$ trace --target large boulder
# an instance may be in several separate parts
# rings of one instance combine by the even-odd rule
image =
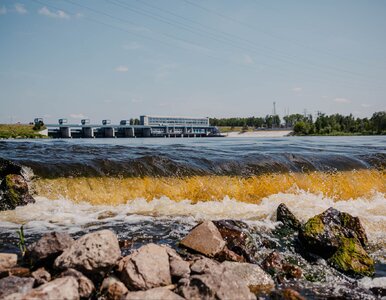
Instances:
[[[354,217],[347,213],[343,213],[333,208],[329,208],[324,212],[309,219],[301,228],[299,235],[300,240],[305,249],[322,257],[328,259],[332,266],[345,273],[352,276],[371,276],[374,272],[374,262],[363,248],[367,246],[367,237],[358,217]]]
[[[129,292],[124,299],[127,300],[153,300],[157,299],[174,300],[183,300],[184,298],[166,288],[162,287],[161,287],[150,289],[146,291]]]
[[[165,248],[165,249],[169,257],[170,272],[172,277],[177,279],[185,277],[189,277],[190,273],[190,263],[187,261],[183,260],[179,254],[173,249],[168,246],[164,245],[161,246]]]
[[[51,232],[45,234],[36,242],[30,245],[28,248],[27,254],[31,262],[35,265],[41,265],[45,264],[50,266],[58,256],[62,254],[65,249],[70,248],[75,241],[71,236],[66,233],[55,232]]]
[[[170,270],[169,257],[167,250],[163,247],[152,243],[141,247],[128,256],[124,257],[119,263],[118,270],[121,279],[130,290],[146,290],[152,288],[170,285],[172,281]]]
[[[249,226],[245,223],[241,221],[233,220],[220,220],[218,221],[213,221],[214,225],[216,226],[220,233],[222,238],[226,241],[226,247],[221,254],[228,260],[238,261],[240,262],[243,260],[238,257],[243,257],[245,261],[252,263],[256,263],[255,256],[257,252],[257,248],[254,240],[249,231]],[[228,249],[233,252],[229,253]],[[237,256],[233,255],[234,252]]]
[[[2,158],[0,158],[0,181],[6,177],[7,175],[12,174],[22,175],[22,166],[8,160],[6,160]]]
[[[33,203],[35,202],[34,198],[30,195],[28,185],[24,177],[20,175],[16,174],[10,174],[5,176],[4,180],[0,183],[0,211],[5,210],[14,209],[18,206],[26,205],[29,203]]]
[[[121,255],[117,237],[111,230],[100,230],[83,236],[77,240],[58,257],[56,259],[53,266],[57,269],[62,269],[72,268],[81,271],[81,272],[94,274],[107,272],[115,266],[116,266],[117,262]]]
[[[74,269],[68,269],[62,273],[61,272],[60,277],[72,276],[73,277],[77,280],[78,284],[78,288],[79,296],[82,298],[89,298],[95,290],[95,286],[93,282],[88,278],[80,272]]]
[[[245,281],[250,290],[255,293],[260,292],[267,292],[273,289],[275,285],[272,279],[262,268],[255,264],[245,263],[231,262],[227,261],[222,263],[226,270],[230,272]]]
[[[283,227],[294,230],[299,230],[301,226],[300,222],[284,203],[281,203],[278,207],[276,213],[277,217],[277,221],[282,223]]]
[[[18,293],[19,294],[24,294],[32,290],[35,280],[36,279],[30,278],[22,278],[14,276],[9,276],[2,279],[0,279],[0,299],[3,299],[8,296],[12,294]]]
[[[213,257],[220,253],[224,248],[226,244],[221,235],[219,231],[212,221],[205,221],[192,229],[189,234],[180,241],[180,245],[199,253],[203,254],[209,257]]]
[[[6,253],[0,253],[0,271],[3,270],[11,268],[17,265],[17,256],[16,254]]]

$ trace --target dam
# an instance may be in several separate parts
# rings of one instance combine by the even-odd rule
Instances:
[[[91,124],[89,119],[85,119],[81,120],[80,124],[68,124],[66,119],[59,119],[57,124],[45,124],[49,136],[53,138],[126,138],[149,137],[166,137],[170,138],[197,137],[214,137],[221,136],[218,128],[209,124],[209,118],[166,117],[162,116],[140,116],[139,124],[134,125],[132,120],[121,120],[119,124],[111,124],[110,119],[102,120],[101,124]],[[35,118],[34,124],[43,124],[43,118]]]

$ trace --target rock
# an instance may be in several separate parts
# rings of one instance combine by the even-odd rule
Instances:
[[[54,261],[58,256],[62,254],[64,250],[72,246],[75,241],[71,236],[66,233],[55,232],[51,232],[43,235],[39,240],[28,247],[27,255],[28,257],[34,265],[47,265],[51,266]]]
[[[17,265],[17,256],[16,254],[6,253],[0,253],[0,270],[11,268]]]
[[[5,176],[4,180],[0,183],[0,191],[2,191],[2,195],[0,199],[0,211],[14,209],[18,206],[26,205],[29,203],[34,203],[35,201],[33,197],[29,194],[29,190],[28,185],[26,181],[23,176],[15,174],[10,174]]]
[[[219,231],[222,237],[226,242],[227,248],[238,255],[244,257],[246,261],[252,263],[256,263],[255,256],[257,252],[257,248],[255,242],[253,238],[249,232],[249,228],[247,224],[243,222],[234,220],[222,220],[218,221],[213,222]]]
[[[127,300],[152,300],[157,299],[177,300],[181,300],[185,299],[175,293],[166,288],[160,287],[159,288],[155,288],[145,291],[129,292],[124,299]]]
[[[295,265],[286,262],[280,253],[275,250],[266,257],[262,263],[262,268],[272,276],[273,276],[278,283],[282,283],[286,279],[301,278],[303,273],[301,268]]]
[[[302,227],[299,233],[299,238],[306,250],[314,253],[326,258],[331,265],[340,271],[345,273],[350,276],[372,276],[374,273],[374,262],[362,247],[367,245],[367,238],[364,230],[359,220],[346,213],[342,213],[333,208],[330,208],[323,213],[309,219]]]
[[[261,268],[257,265],[248,263],[244,263],[230,262],[227,261],[222,263],[226,270],[231,272],[233,274],[245,281],[251,292],[255,293],[260,292],[267,292],[273,289],[275,285],[271,277]]]
[[[24,294],[32,290],[34,283],[35,279],[31,278],[22,278],[14,276],[9,276],[0,280],[0,299],[2,299],[9,295],[16,293]]]
[[[21,267],[16,266],[9,269],[1,270],[0,273],[0,278],[2,278],[10,276],[26,277],[30,277],[31,275],[30,269],[29,268]]]
[[[58,300],[79,300],[78,287],[78,282],[74,277],[68,276],[67,277],[59,278],[49,282],[37,288],[32,290],[26,294],[21,297],[22,300],[33,300],[38,299],[49,300],[53,299]]]
[[[342,243],[338,249],[328,261],[330,264],[338,270],[346,274],[354,277],[373,276],[375,268],[374,267],[374,261],[367,253],[357,241],[356,239],[342,238]]]
[[[65,249],[63,253],[58,257],[56,259],[53,266],[58,269],[62,269],[73,268],[82,272],[95,274],[108,271],[114,267],[121,255],[117,237],[111,230],[102,230],[87,234],[81,237],[72,244],[70,248]]]
[[[192,231],[185,237],[181,240],[180,245],[197,252],[205,255],[209,257],[213,257],[222,251],[226,244],[216,226],[210,221],[205,221],[192,229]]]
[[[157,287],[169,285],[172,283],[169,261],[169,256],[167,250],[163,247],[152,243],[141,247],[128,256],[124,257],[119,263],[118,270],[121,279],[125,284],[128,287],[132,290],[144,290]]]
[[[294,230],[299,230],[301,226],[300,222],[284,203],[282,203],[278,206],[277,211],[277,221],[282,222],[283,226]]]
[[[0,181],[7,176],[7,175],[12,174],[22,175],[22,167],[19,165],[8,160],[6,160],[2,158],[0,158]]]
[[[223,262],[224,261],[245,262],[247,260],[242,256],[230,250],[229,250],[227,246],[225,246],[223,250],[219,253],[216,256],[216,260]]]
[[[32,276],[35,280],[35,286],[39,286],[48,282],[51,280],[51,274],[48,272],[43,268],[40,268],[35,271],[31,273]]]
[[[270,299],[277,300],[305,300],[305,298],[304,297],[300,295],[300,293],[292,289],[288,288],[285,289],[280,291],[275,291],[270,294]]]
[[[71,276],[75,278],[77,280],[78,284],[78,288],[79,296],[82,298],[89,298],[95,290],[95,287],[93,282],[88,278],[80,272],[74,269],[67,269],[67,270],[61,273],[59,277]]]
[[[257,299],[250,291],[247,284],[244,280],[222,266],[213,265],[216,267],[209,269],[205,269],[205,273],[190,276],[188,279],[184,278],[179,281],[178,293],[187,299],[214,299],[218,300],[225,299]]]
[[[173,249],[168,246],[162,245],[165,249],[169,257],[170,272],[172,277],[174,277],[178,279],[180,278],[189,277],[190,273],[190,263],[186,261],[184,261],[178,253]]]
[[[221,264],[216,261],[202,256],[197,256],[199,257],[195,257],[191,263],[190,268],[192,273],[195,274],[201,274],[215,272],[222,272],[223,266],[222,268]]]
[[[117,278],[113,276],[112,276],[105,278],[102,283],[100,289],[100,294],[104,295],[106,299],[113,300],[119,300],[123,298],[129,292],[125,285]]]

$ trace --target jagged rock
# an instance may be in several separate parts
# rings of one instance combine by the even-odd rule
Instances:
[[[302,277],[302,272],[301,268],[292,264],[286,262],[280,253],[276,251],[273,251],[266,257],[262,263],[262,268],[272,276],[274,277],[277,282],[282,283],[285,279],[289,279],[298,278]]]
[[[192,261],[190,267],[192,275],[193,274],[201,274],[213,272],[221,272],[222,268],[221,264],[214,260],[207,258],[203,256],[196,256],[198,257],[194,257]]]
[[[31,262],[35,265],[47,265],[50,267],[56,258],[63,253],[64,250],[72,246],[75,241],[71,236],[66,233],[55,232],[51,232],[45,234],[36,242],[32,244],[28,247],[27,255]]]
[[[275,291],[270,294],[270,299],[277,300],[305,300],[305,298],[304,297],[300,295],[300,293],[292,289],[288,288],[286,288],[286,289],[278,291]]]
[[[37,288],[32,290],[26,294],[18,296],[14,295],[17,297],[10,299],[34,300],[38,299],[49,300],[53,299],[58,300],[78,300],[79,298],[78,288],[78,284],[75,278],[70,276],[66,276],[68,277],[59,278],[49,282]]]
[[[214,299],[218,300],[225,299],[257,299],[249,290],[247,282],[223,266],[218,264],[213,263],[211,268],[196,268],[197,266],[192,265],[191,268],[193,274],[193,269],[199,269],[205,273],[193,275],[188,278],[184,278],[179,281],[178,293],[187,299]],[[211,265],[206,258],[205,265],[207,266]],[[197,260],[194,264],[202,263],[201,260]]]
[[[327,259],[331,265],[350,276],[371,276],[374,272],[374,262],[369,256],[363,248],[367,243],[367,238],[364,230],[358,218],[352,216],[347,213],[343,213],[333,208],[330,208],[324,212],[309,219],[301,228],[299,234],[299,238],[306,249]]]
[[[10,174],[5,176],[4,180],[0,183],[0,190],[2,195],[0,195],[0,211],[14,209],[18,206],[26,205],[29,203],[33,203],[35,202],[34,198],[30,195],[28,185],[26,181],[23,176],[15,174]]]
[[[219,221],[215,221],[213,222],[219,231],[222,237],[226,242],[227,248],[238,255],[244,257],[246,261],[252,263],[256,263],[255,256],[257,252],[257,248],[253,238],[249,232],[249,228],[247,224],[241,221],[231,220],[221,220]]]
[[[30,269],[28,268],[16,266],[8,269],[0,270],[0,278],[2,278],[10,276],[26,277],[30,277],[31,275]]]
[[[65,249],[63,253],[58,257],[56,259],[53,266],[58,269],[62,269],[73,268],[82,272],[95,274],[98,273],[105,272],[116,266],[117,262],[121,255],[117,237],[111,230],[102,230],[84,235],[73,243],[70,248]]]
[[[209,257],[213,257],[222,251],[226,244],[221,235],[219,231],[212,221],[205,221],[192,229],[189,234],[180,241],[180,245],[205,255]]]
[[[260,292],[266,292],[272,290],[275,286],[274,282],[270,276],[261,268],[255,264],[245,263],[231,262],[227,261],[222,263],[222,266],[228,271],[245,281],[249,288],[251,292],[255,293]]]
[[[173,249],[168,246],[162,245],[165,249],[169,257],[170,272],[172,277],[181,278],[185,277],[189,277],[190,273],[190,263],[186,261],[184,261],[178,253]]]
[[[299,230],[301,226],[300,222],[284,203],[282,203],[278,206],[277,211],[277,221],[278,221],[282,222],[283,226],[294,230]]]
[[[0,158],[0,181],[7,176],[7,175],[12,174],[22,175],[22,167],[19,165],[8,160],[6,160],[2,158]]]
[[[17,256],[16,254],[6,253],[0,253],[0,270],[11,268],[17,265]]]
[[[31,278],[22,278],[14,276],[10,276],[2,279],[0,279],[0,299],[4,299],[5,297],[15,293],[24,294],[32,290],[34,283],[35,279]]]
[[[35,280],[35,286],[39,286],[48,282],[51,280],[51,274],[48,272],[43,268],[40,268],[35,271],[31,273],[32,276]]]
[[[221,261],[228,261],[241,262],[245,262],[246,260],[243,256],[239,255],[231,250],[230,251],[226,245],[223,250],[219,253],[216,256],[216,260]]]
[[[129,292],[124,299],[127,300],[153,300],[158,299],[177,300],[181,300],[185,299],[175,293],[166,288],[162,287],[158,287],[160,288],[155,288],[145,291]]]
[[[102,283],[100,289],[100,294],[102,294],[106,299],[111,300],[121,300],[129,291],[125,285],[117,278],[113,276],[112,276],[105,278]]]
[[[89,298],[95,290],[95,287],[93,282],[83,274],[80,272],[74,269],[67,269],[67,270],[61,273],[59,277],[71,276],[75,278],[77,280],[78,284],[78,288],[79,296],[82,298]]]
[[[172,281],[169,262],[169,256],[167,250],[163,247],[152,243],[141,247],[130,255],[125,257],[119,262],[118,269],[121,279],[125,284],[128,287],[132,290],[143,290],[163,286],[170,285]]]

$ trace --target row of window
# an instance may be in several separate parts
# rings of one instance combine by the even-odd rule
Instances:
[[[160,124],[187,124],[204,125],[208,125],[209,123],[208,119],[198,119],[178,118],[164,118],[152,117],[148,117],[148,123],[149,125]]]

